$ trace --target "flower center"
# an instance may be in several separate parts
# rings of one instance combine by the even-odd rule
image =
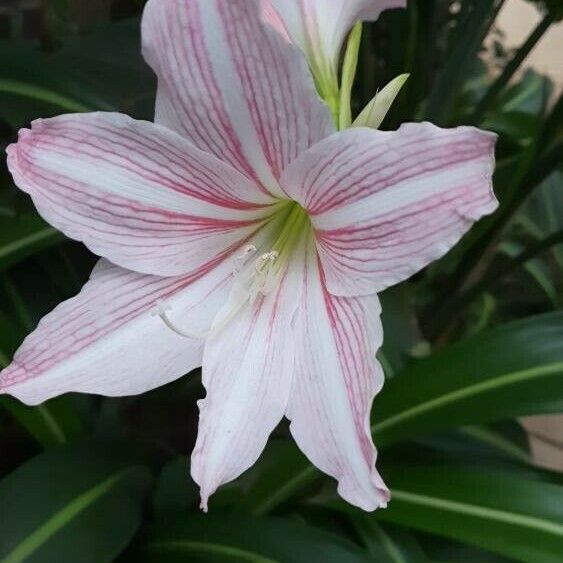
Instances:
[[[254,264],[254,270],[251,274],[252,278],[248,294],[251,303],[260,295],[267,295],[275,288],[308,224],[308,217],[304,209],[294,201],[288,205],[287,215],[277,238],[269,251],[260,255]]]
[[[306,212],[301,206],[294,202],[288,202],[278,213],[274,219],[282,225],[276,238],[269,251],[262,253],[252,261],[258,250],[253,244],[246,245],[240,254],[234,258],[233,264],[234,282],[236,289],[240,294],[239,298],[234,300],[232,306],[217,319],[210,330],[203,333],[188,332],[176,326],[170,319],[167,312],[169,308],[160,303],[155,309],[154,314],[160,317],[164,323],[169,329],[183,337],[191,339],[204,339],[220,330],[247,304],[252,303],[260,296],[264,296],[271,292],[276,287],[288,264],[299,242],[309,225],[309,220]]]

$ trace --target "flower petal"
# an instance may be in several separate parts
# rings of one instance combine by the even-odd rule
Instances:
[[[18,143],[8,147],[8,164],[17,185],[31,195],[38,210],[46,220],[72,238],[82,241],[94,252],[123,267],[144,273],[162,275],[181,275],[205,267],[245,239],[257,229],[264,217],[271,213],[267,204],[273,201],[244,176],[211,155],[204,153],[175,133],[152,123],[137,121],[120,114],[95,113],[68,115],[34,122],[31,130],[21,130]]]
[[[159,301],[171,306],[170,318],[180,326],[197,332],[207,330],[217,312],[228,296],[231,274],[230,267],[226,263],[198,279],[179,277],[165,278],[140,274],[125,270],[101,259],[94,270],[90,280],[77,296],[63,303],[41,320],[37,329],[29,335],[16,353],[12,364],[0,373],[0,392],[12,395],[28,404],[38,404],[52,397],[68,392],[80,392],[116,396],[139,394],[169,382],[201,365],[203,341],[182,338],[166,326],[153,310]]]
[[[278,13],[285,26],[285,31],[302,50],[305,54],[312,69],[326,77],[331,76],[336,77],[340,53],[345,37],[357,20],[375,21],[384,9],[406,7],[406,0],[332,0],[328,2],[324,0],[263,0],[266,20],[279,29],[279,24],[271,14],[268,5],[272,5]]]
[[[298,294],[302,286],[304,249],[298,248],[280,283],[271,293],[260,297],[252,304],[247,303],[218,333],[207,340],[204,353],[202,379],[207,391],[207,397],[199,402],[200,418],[197,442],[192,457],[191,474],[201,488],[202,508],[206,511],[209,496],[221,485],[236,478],[256,461],[266,444],[268,437],[283,417],[287,406],[293,368],[293,338],[291,323],[298,301]],[[240,289],[235,287],[230,301],[218,315],[218,322],[233,310],[240,298]]]
[[[383,132],[360,128],[334,135],[309,150],[286,170],[281,182],[287,192],[309,212],[317,236],[317,246],[330,291],[336,295],[351,296],[378,292],[409,277],[447,252],[478,219],[493,212],[497,206],[491,182],[494,165],[495,134],[468,127],[446,130],[427,123],[403,125],[397,132]]]
[[[216,155],[261,184],[272,194],[282,195],[277,181],[284,167],[305,149],[334,131],[329,111],[318,97],[312,79],[299,51],[261,20],[258,0],[149,0],[143,18],[143,54],[160,79],[155,121],[184,135],[200,148]]]
[[[295,321],[296,343],[295,371],[287,415],[291,422],[290,429],[299,447],[318,468],[338,480],[338,492],[347,502],[369,511],[385,506],[389,499],[389,492],[375,468],[376,453],[370,434],[370,411],[373,398],[383,385],[382,369],[375,358],[376,351],[382,345],[382,326],[379,318],[380,308],[377,296],[350,298],[336,297],[328,293],[315,255],[308,262],[305,285]]]

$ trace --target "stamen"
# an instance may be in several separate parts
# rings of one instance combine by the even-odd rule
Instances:
[[[265,267],[272,263],[276,261],[280,254],[276,251],[271,251],[266,253],[262,254],[255,264],[255,269],[258,274],[262,273]]]
[[[279,256],[279,252],[275,251],[271,251],[261,255],[256,261],[254,267],[255,271],[253,283],[249,291],[249,297],[251,303],[255,301],[259,294],[265,295],[271,291],[275,285],[276,273],[274,265]]]
[[[156,305],[151,313],[152,316],[158,316],[170,330],[182,337],[194,340],[202,340],[217,333],[229,323],[243,307],[246,303],[248,299],[243,299],[230,310],[220,321],[215,323],[210,330],[201,333],[193,332],[189,332],[179,328],[172,322],[167,313],[172,308],[160,302]]]
[[[200,340],[207,338],[212,331],[208,331],[204,333],[189,332],[179,328],[172,322],[168,316],[167,311],[171,310],[171,307],[163,304],[161,301],[155,307],[151,313],[152,316],[158,316],[170,330],[182,337],[191,339]]]
[[[241,253],[233,258],[233,288],[229,299],[230,305],[224,307],[222,317],[216,318],[210,330],[203,332],[192,332],[179,328],[169,317],[166,308],[162,303],[158,303],[153,314],[158,315],[164,324],[175,333],[185,338],[197,340],[205,339],[219,332],[247,305],[252,305],[259,296],[265,296],[274,290],[296,246],[308,227],[308,217],[304,210],[295,203],[289,209],[282,228],[270,251],[259,255],[251,265],[250,257],[256,254],[258,250],[254,243],[244,246]]]
[[[252,244],[244,246],[243,253],[238,256],[234,258],[234,272],[238,274],[246,264],[248,260],[249,255],[253,255],[257,252],[257,248]]]

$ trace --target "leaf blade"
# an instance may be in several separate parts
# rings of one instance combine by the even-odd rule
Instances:
[[[87,445],[73,448],[58,448],[42,454],[26,463],[0,482],[0,509],[3,524],[0,530],[0,563],[45,563],[55,560],[79,560],[86,563],[103,563],[112,561],[127,544],[140,522],[140,505],[151,481],[150,471],[124,453],[110,455],[96,446]]]
[[[560,412],[563,408],[563,347],[563,314],[559,312],[529,318],[483,332],[452,345],[425,359],[414,362],[399,376],[389,380],[375,403],[373,428],[377,444],[384,445],[441,428],[453,427],[531,414]]]

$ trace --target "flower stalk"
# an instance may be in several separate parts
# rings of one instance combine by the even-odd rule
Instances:
[[[363,26],[362,22],[358,21],[354,26],[349,37],[343,64],[339,106],[339,120],[338,124],[339,130],[343,130],[351,126],[352,122],[352,109],[351,105],[352,91],[356,75],[358,63],[359,51],[361,42]]]

